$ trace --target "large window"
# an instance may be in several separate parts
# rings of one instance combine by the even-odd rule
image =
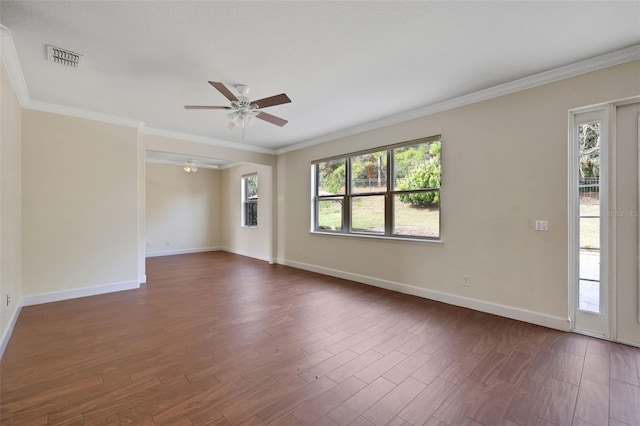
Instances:
[[[441,146],[440,135],[380,148],[312,162],[313,189],[313,231],[320,232],[406,238],[440,239],[440,192],[441,170]]]
[[[243,202],[242,217],[242,225],[248,227],[256,227],[258,223],[258,178],[257,174],[242,176],[242,198]]]

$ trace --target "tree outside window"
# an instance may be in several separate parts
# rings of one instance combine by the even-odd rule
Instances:
[[[436,136],[313,162],[314,192],[313,231],[321,232],[377,235],[387,237],[440,239],[440,217],[441,143],[440,136]]]

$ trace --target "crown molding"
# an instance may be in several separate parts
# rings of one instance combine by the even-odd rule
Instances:
[[[21,106],[24,108],[29,99],[28,89],[17,54],[10,30],[0,24],[0,55],[7,71],[8,76]]]
[[[23,108],[27,109],[57,114],[80,118],[111,124],[118,125],[139,129],[144,122],[137,120],[83,109],[64,106],[62,105],[38,101],[30,99]]]
[[[250,164],[252,163],[240,162],[233,162],[220,166],[218,170],[225,170],[240,166],[241,165],[246,164]]]
[[[130,127],[137,128],[139,133],[143,133],[201,143],[228,148],[255,152],[274,155],[276,150],[218,139],[148,127],[140,120],[123,117],[77,108],[35,100],[30,98],[26,81],[18,57],[10,30],[4,26],[0,25],[0,55],[7,71],[8,76],[22,108],[64,115]]]
[[[24,76],[15,47],[10,30],[0,24],[0,54],[6,68],[8,76],[22,108],[70,116],[130,127],[140,128],[142,121],[128,118],[115,116],[98,112],[38,101],[31,99],[28,92],[28,88]]]
[[[185,162],[181,162],[173,160],[160,159],[154,158],[145,158],[145,163],[150,163],[164,165],[169,165],[181,167],[185,166]],[[198,164],[194,164],[198,169],[219,170],[221,166],[214,166]]]
[[[146,134],[193,142],[206,144],[226,148],[248,151],[266,154],[275,155],[276,151],[272,149],[264,148],[246,144],[228,141],[220,139],[201,136],[192,134],[173,131],[157,128],[149,127],[145,125],[140,129],[140,133]]]
[[[376,120],[287,146],[275,151],[278,155],[373,130],[423,117],[437,113],[529,89],[609,67],[640,59],[640,43],[632,46],[592,58],[543,72],[461,96]]]
[[[146,126],[143,121],[37,101],[30,99],[26,82],[17,55],[10,30],[0,24],[0,55],[5,65],[9,77],[20,103],[23,108],[38,110],[137,128],[139,133],[154,135],[234,149],[273,155],[278,155],[392,125],[431,115],[437,113],[529,89],[605,68],[640,59],[640,44],[635,45],[592,58],[502,84],[426,106],[329,133],[316,138],[301,141],[276,150],[235,142]]]
[[[174,152],[161,151],[150,149],[145,149],[145,162],[151,163],[184,166],[188,160],[193,160],[198,168],[203,168],[218,170],[223,170],[238,166],[242,164],[252,164],[249,163],[234,161],[221,160],[217,158],[196,156],[183,154],[178,154]],[[160,157],[164,154],[170,154],[176,156],[183,157],[183,159],[171,159]],[[221,164],[213,165],[206,165],[206,161],[210,160],[219,161]]]

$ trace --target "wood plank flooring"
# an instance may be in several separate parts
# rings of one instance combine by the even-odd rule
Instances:
[[[23,425],[332,425],[533,426],[549,425],[564,426],[640,425],[640,349],[549,329],[363,285],[225,253],[217,252],[147,259],[148,283],[142,289],[23,308],[0,366],[0,425]]]

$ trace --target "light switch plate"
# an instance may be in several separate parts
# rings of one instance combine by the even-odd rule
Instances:
[[[536,220],[535,225],[536,232],[537,231],[548,231],[548,221],[546,220]]]

